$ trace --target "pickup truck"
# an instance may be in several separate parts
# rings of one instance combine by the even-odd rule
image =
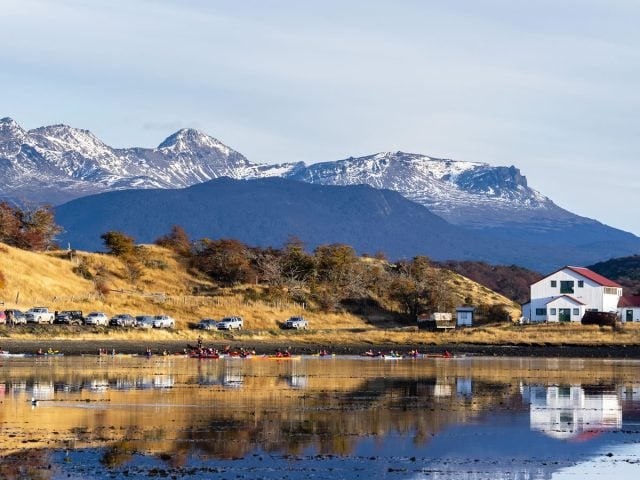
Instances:
[[[297,330],[302,329],[306,330],[308,327],[308,321],[302,317],[291,317],[283,324],[283,328],[288,329],[295,329]]]
[[[27,323],[48,324],[52,324],[55,318],[54,313],[49,311],[48,308],[42,307],[34,307],[27,311],[26,314]]]

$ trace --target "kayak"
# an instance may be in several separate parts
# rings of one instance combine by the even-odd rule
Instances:
[[[297,360],[301,359],[299,355],[284,356],[270,355],[266,355],[261,357],[259,358],[261,358],[269,360]]]
[[[194,354],[190,354],[190,358],[203,359],[219,359],[221,355],[214,353],[210,354],[204,353],[192,353]]]

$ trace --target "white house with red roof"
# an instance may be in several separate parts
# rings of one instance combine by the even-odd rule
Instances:
[[[640,295],[630,295],[621,297],[618,304],[618,313],[619,317],[622,322],[640,322]]]
[[[534,322],[580,322],[586,311],[611,312],[618,313],[618,301],[622,295],[622,286],[584,267],[566,266],[554,272],[530,286],[531,300],[522,305],[522,315],[523,319]]]

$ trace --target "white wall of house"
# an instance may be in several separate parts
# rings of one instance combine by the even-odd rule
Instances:
[[[549,322],[557,322],[561,321],[561,317],[565,321],[580,322],[585,312],[585,306],[575,301],[568,297],[563,295],[564,296],[558,297],[547,304],[547,316]]]
[[[545,321],[550,320],[548,317],[547,304],[552,300],[563,295],[569,295],[584,304],[584,311],[593,310],[604,312],[617,312],[617,306],[619,298],[622,294],[622,288],[604,287],[570,269],[566,268],[558,271],[531,285],[531,294],[530,319],[534,321]]]
[[[631,317],[633,322],[640,322],[640,307],[619,307],[618,311],[618,315],[622,323],[623,322],[629,322],[629,316]],[[629,315],[628,312],[632,312]]]

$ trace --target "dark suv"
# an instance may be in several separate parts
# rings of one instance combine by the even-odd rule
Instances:
[[[54,323],[73,325],[82,325],[84,322],[84,317],[82,311],[61,311],[56,314],[54,321]]]

